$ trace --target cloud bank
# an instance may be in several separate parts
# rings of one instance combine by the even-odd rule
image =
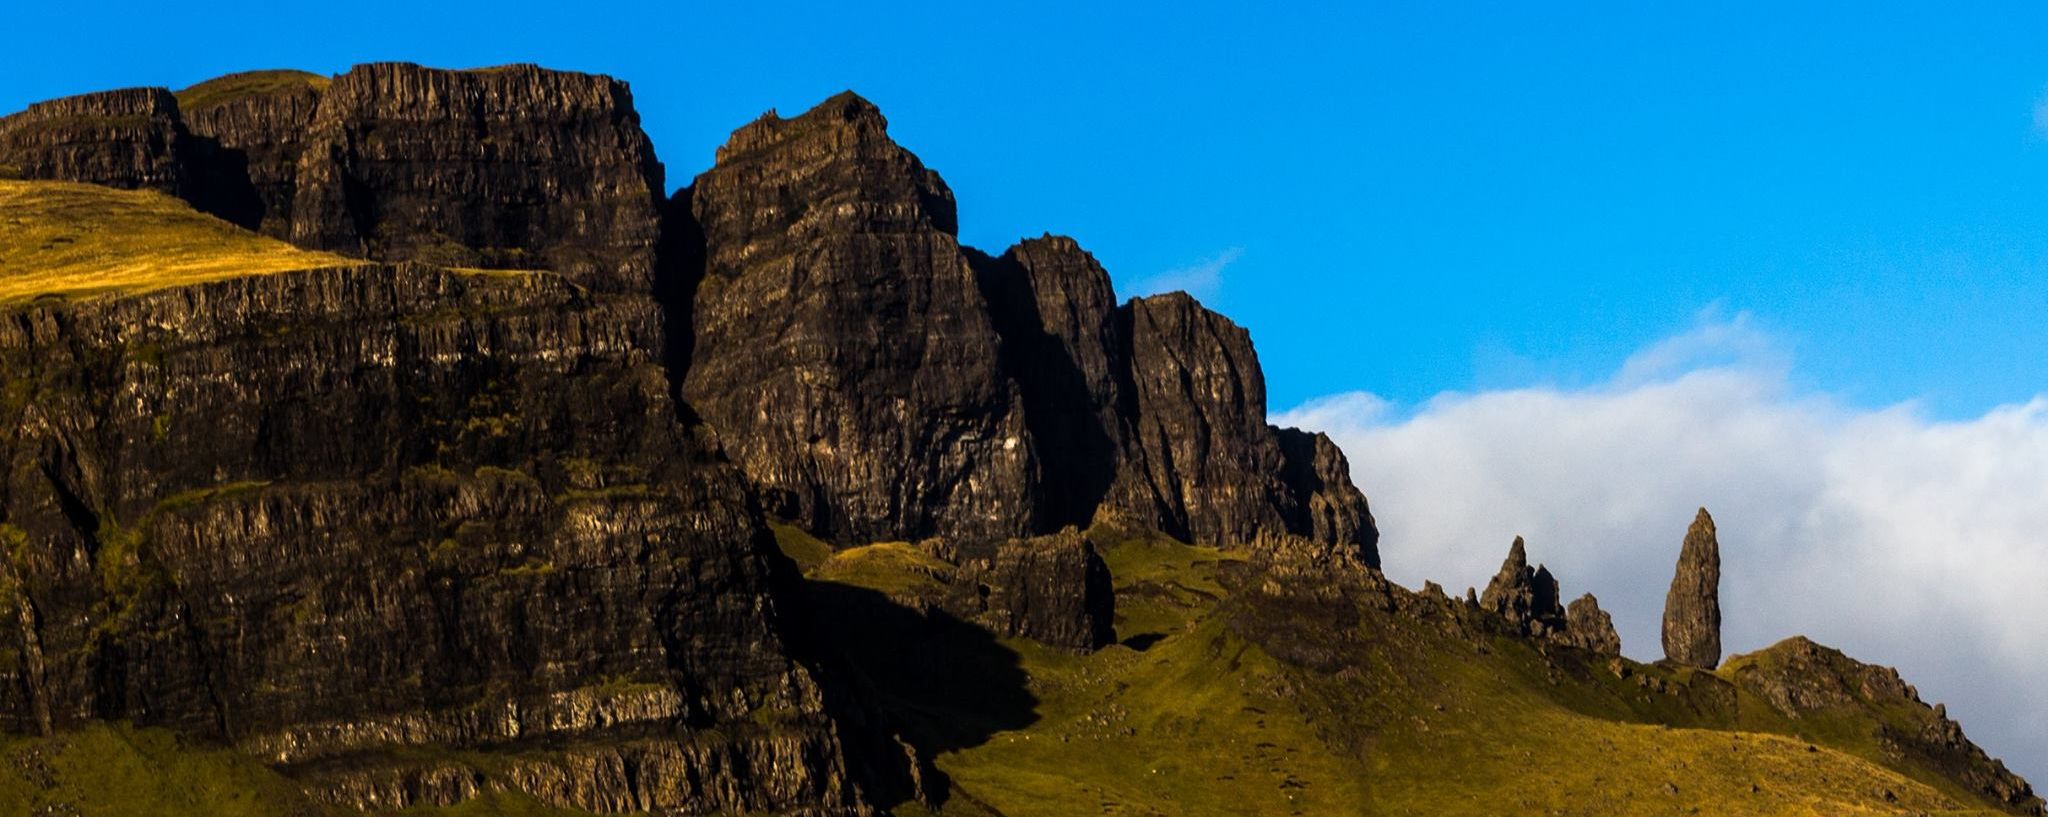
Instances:
[[[1660,612],[1682,538],[1696,507],[1707,506],[1716,518],[1723,555],[1724,643],[1730,653],[1757,649],[1799,633],[1866,661],[1897,666],[1929,702],[1944,702],[1973,738],[2037,784],[2048,783],[2048,396],[1997,407],[1976,418],[1953,422],[1928,420],[1910,403],[1874,410],[1851,407],[1826,394],[1795,394],[1788,384],[1789,357],[1743,315],[1721,320],[1708,312],[1694,330],[1640,351],[1606,383],[1583,389],[1534,388],[1441,395],[1419,406],[1402,407],[1362,392],[1329,396],[1280,414],[1275,423],[1326,431],[1344,447],[1380,524],[1387,573],[1410,588],[1432,578],[1454,593],[1484,582],[1497,568],[1515,534],[1527,536],[1530,559],[1549,564],[1568,599],[1592,591],[1614,615],[1627,654],[1640,660],[1660,657]]]
[[[1214,302],[1221,289],[1223,271],[1242,256],[1243,248],[1231,247],[1194,265],[1168,270],[1138,281],[1132,289],[1132,295],[1145,296],[1175,291],[1183,291],[1205,303]]]

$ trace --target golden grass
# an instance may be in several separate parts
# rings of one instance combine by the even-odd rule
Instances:
[[[248,276],[363,263],[328,253],[307,251],[252,233],[195,211],[181,201],[156,192],[119,190],[75,183],[0,181],[0,305],[49,297],[76,298],[114,294],[129,294]]]

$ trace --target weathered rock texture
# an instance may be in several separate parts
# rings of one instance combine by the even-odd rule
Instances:
[[[1005,542],[990,555],[963,562],[956,580],[972,600],[965,616],[1004,636],[1022,636],[1077,652],[1090,651],[1114,642],[1115,604],[1110,572],[1088,539],[1071,527],[1057,534]]]
[[[187,168],[181,161],[185,147],[176,101],[166,89],[137,88],[80,95],[33,104],[23,112],[0,119],[0,177],[83,182],[127,189],[152,189],[176,195],[188,188]]]
[[[1108,497],[1121,466],[1137,456],[1128,418],[1134,414],[1115,297],[1107,271],[1072,239],[1049,235],[1017,243],[999,258],[975,257],[979,278],[1001,341],[1004,369],[1023,393],[1026,425],[1041,455],[1042,477],[1037,518],[1042,525],[1088,525]],[[1153,501],[1149,490],[1140,495],[1109,500],[1143,506]]]
[[[712,169],[697,179],[690,198],[705,241],[706,268],[695,295],[693,356],[683,391],[689,401],[722,435],[727,449],[761,488],[770,509],[839,544],[943,535],[995,541],[1032,532],[1035,526],[1034,480],[1037,468],[1019,394],[1000,369],[997,337],[969,262],[955,239],[955,204],[943,181],[885,136],[885,121],[871,103],[844,93],[793,120],[769,115],[735,132]]]
[[[177,94],[191,152],[197,156],[192,188],[187,196],[197,208],[243,227],[285,240],[291,238],[291,218],[300,157],[321,93],[329,85],[326,78],[300,72],[278,71],[228,75],[187,89]]]
[[[1562,635],[1566,626],[1566,612],[1559,602],[1558,583],[1544,566],[1532,568],[1528,565],[1524,540],[1518,536],[1512,543],[1510,552],[1499,572],[1488,584],[1480,599],[1480,607],[1497,614],[1522,633],[1534,637],[1553,637]]]
[[[1563,642],[1600,655],[1619,656],[1621,649],[1620,639],[1609,614],[1600,608],[1598,601],[1593,594],[1588,593],[1570,603],[1566,611],[1566,627],[1563,636]]]
[[[1799,720],[1851,716],[1880,725],[1873,737],[1884,760],[1910,763],[1935,771],[2017,814],[2048,814],[2048,808],[2027,783],[1966,738],[1959,724],[1947,716],[1945,706],[1926,704],[1893,668],[1861,663],[1835,650],[1795,636],[1754,654],[1730,658],[1728,669],[1735,682],[1771,702],[1779,710]]]
[[[1721,652],[1720,632],[1721,614],[1718,598],[1720,559],[1714,523],[1706,509],[1701,507],[1686,534],[1673,581],[1667,596],[1662,628],[1662,643],[1667,660],[1711,670],[1719,663]]]
[[[410,746],[481,750],[506,758],[497,771],[455,762],[432,779],[520,789],[565,806],[705,810],[855,809],[857,804],[819,687],[784,651],[765,547],[772,547],[740,476],[678,418],[659,359],[663,315],[649,297],[592,297],[557,275],[464,276],[416,266],[367,266],[240,279],[119,299],[18,307],[0,313],[1,429],[0,533],[9,557],[0,563],[0,723],[12,731],[47,732],[101,717],[227,741],[285,769],[331,800],[387,808],[462,796],[463,785],[418,786],[380,759]]]
[[[624,83],[607,77],[545,70],[527,64],[469,71],[436,70],[405,64],[360,65],[336,79],[320,98],[302,147],[291,213],[291,239],[304,246],[388,260],[415,259],[453,266],[552,270],[593,288],[645,292],[652,288],[663,176]]]

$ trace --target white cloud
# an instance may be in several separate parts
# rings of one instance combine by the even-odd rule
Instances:
[[[1132,295],[1145,296],[1175,291],[1183,291],[1205,303],[1213,303],[1220,292],[1223,271],[1243,255],[1243,248],[1231,247],[1194,265],[1168,270],[1141,280],[1133,288]]]
[[[1363,393],[1334,395],[1283,413],[1274,422],[1328,431],[1344,448],[1381,524],[1383,556],[1390,576],[1411,587],[1433,578],[1454,592],[1485,583],[1517,534],[1527,536],[1530,559],[1549,564],[1569,598],[1590,590],[1614,613],[1627,653],[1643,660],[1658,657],[1660,611],[1680,542],[1696,506],[1708,506],[1717,521],[1723,552],[1724,645],[1732,652],[1754,650],[1796,633],[1842,648],[1861,660],[1897,666],[1928,700],[1945,702],[1971,735],[2023,773],[2048,777],[2048,700],[2038,685],[2048,674],[2048,396],[2001,407],[1962,422],[1929,421],[1910,404],[1875,410],[1853,408],[1825,394],[1795,394],[1787,384],[1788,355],[1744,315],[1722,320],[1709,310],[1696,329],[1642,350],[1606,384],[1584,389],[1533,388],[1444,395],[1407,409]]]

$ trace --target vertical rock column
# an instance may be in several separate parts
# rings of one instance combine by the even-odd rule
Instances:
[[[1701,508],[1686,535],[1672,584],[1668,593],[1662,628],[1662,641],[1667,660],[1710,670],[1717,666],[1721,656],[1720,628],[1721,614],[1718,598],[1720,558],[1714,521],[1705,508]]]
[[[1021,397],[1000,366],[1000,342],[968,256],[957,243],[953,197],[940,178],[888,137],[884,117],[867,101],[847,92],[789,120],[771,114],[736,131],[689,193],[704,240],[705,271],[694,295],[694,345],[683,393],[761,490],[770,510],[840,544],[939,536],[994,543],[1037,528],[1036,464]]]

